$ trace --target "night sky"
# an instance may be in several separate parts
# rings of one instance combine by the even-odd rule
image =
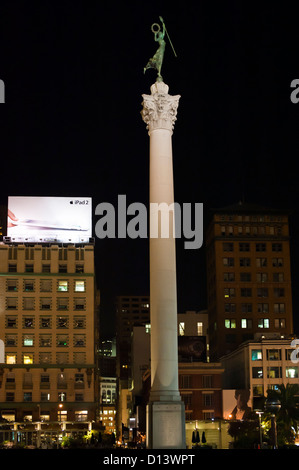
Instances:
[[[157,48],[150,26],[162,16],[176,52],[176,58],[167,42],[162,72],[164,80],[169,86],[169,93],[181,95],[173,137],[175,200],[179,202],[203,202],[205,225],[211,208],[233,204],[241,200],[290,210],[295,331],[299,333],[297,289],[299,274],[298,172],[299,106],[290,102],[291,82],[299,76],[298,15],[292,3],[282,4],[244,2],[240,1],[216,3],[207,1],[162,2],[122,1],[22,1],[0,0],[0,78],[5,82],[6,102],[0,108],[1,165],[0,170],[0,202],[6,204],[8,195],[47,196],[88,196],[93,198],[93,207],[102,202],[117,203],[118,194],[127,194],[127,203],[140,202],[148,205],[149,153],[149,137],[140,114],[143,93],[150,94],[150,86],[156,79],[156,71],[150,70],[143,74],[144,67]],[[102,337],[113,333],[112,313],[114,295],[149,294],[148,240],[107,240],[96,240],[97,283],[101,293],[101,321]],[[177,241],[178,311],[206,309],[205,249],[184,251],[182,241]]]

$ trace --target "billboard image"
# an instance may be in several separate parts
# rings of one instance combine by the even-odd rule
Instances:
[[[16,196],[9,196],[8,201],[7,236],[12,242],[47,243],[88,243],[92,233],[92,202],[91,198],[73,197],[38,197]]]
[[[195,361],[193,362],[200,361],[206,361],[206,336],[178,336],[178,351],[179,361],[186,362]]]
[[[252,407],[250,394],[250,390],[240,389],[233,389],[231,390],[223,390],[223,419],[230,420],[243,420],[250,419],[252,412]]]

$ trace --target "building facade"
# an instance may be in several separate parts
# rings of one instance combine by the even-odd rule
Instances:
[[[81,433],[96,417],[96,392],[98,388],[96,377],[96,333],[98,329],[96,312],[99,304],[99,296],[95,285],[94,264],[94,244],[60,246],[55,244],[47,246],[40,244],[29,246],[18,244],[0,244],[0,334],[5,344],[5,363],[0,365],[1,378],[0,383],[0,418],[3,423],[8,422],[15,423],[15,438],[20,438],[19,427],[24,428],[24,422],[29,423],[40,422],[39,430],[42,435],[50,427],[57,437],[68,432],[68,427]]]
[[[255,340],[246,342],[239,346],[236,350],[221,358],[221,362],[225,371],[223,377],[223,385],[224,389],[243,389],[249,391],[253,409],[263,409],[263,397],[267,396],[267,390],[272,389],[276,390],[278,385],[299,384],[298,367],[298,362],[294,362],[292,354],[296,350],[291,346],[292,338],[285,339],[275,338],[270,334],[257,336]]]
[[[290,255],[288,213],[248,204],[237,204],[219,210],[215,210],[207,232],[206,240],[207,250],[207,282],[210,350],[211,360],[219,359],[223,355],[232,351],[242,342],[253,338],[256,332],[264,333],[271,332],[286,335],[293,333],[293,322]]]

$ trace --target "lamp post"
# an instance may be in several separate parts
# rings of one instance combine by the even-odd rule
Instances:
[[[262,429],[261,420],[261,416],[263,413],[264,412],[260,410],[256,410],[256,414],[258,414],[259,420],[259,426],[260,442],[260,448],[262,448]]]
[[[278,399],[274,398],[267,398],[266,402],[265,403],[265,408],[266,410],[271,412],[271,429],[272,439],[273,449],[278,449],[277,436],[277,434],[276,413],[279,411],[281,407],[281,403]]]

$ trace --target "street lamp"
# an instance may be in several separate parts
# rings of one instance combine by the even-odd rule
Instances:
[[[273,449],[278,449],[277,436],[276,414],[280,409],[281,407],[281,403],[278,399],[274,398],[268,398],[265,402],[265,408],[266,410],[271,412],[271,429],[272,437]]]
[[[260,448],[262,448],[262,429],[261,420],[261,416],[263,413],[264,412],[260,410],[256,410],[256,414],[258,414],[259,420],[259,425],[260,441]]]

